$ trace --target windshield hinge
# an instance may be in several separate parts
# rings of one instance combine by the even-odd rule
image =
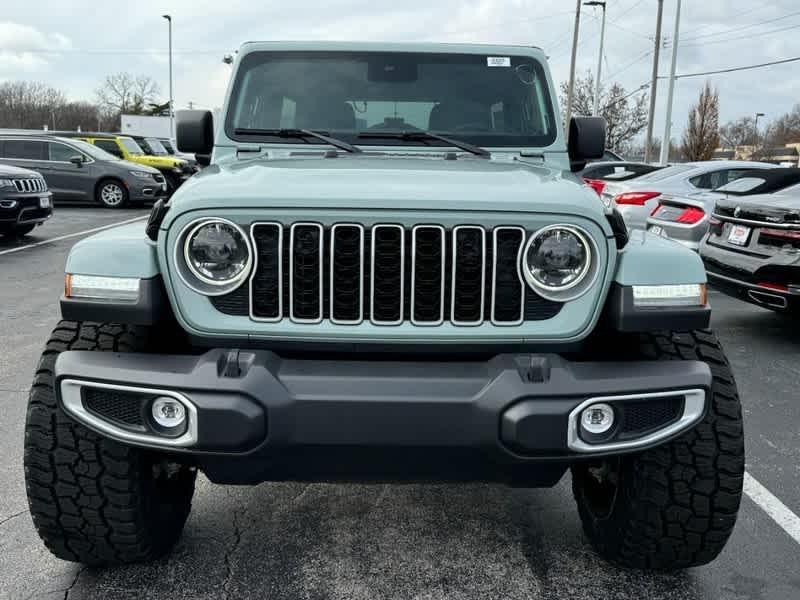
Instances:
[[[237,146],[236,151],[236,155],[238,159],[240,154],[245,154],[249,155],[261,153],[261,146]]]

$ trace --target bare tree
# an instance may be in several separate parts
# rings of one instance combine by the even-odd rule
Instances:
[[[710,82],[706,83],[700,94],[698,102],[690,109],[687,127],[683,135],[682,153],[687,160],[694,161],[703,161],[711,159],[715,150],[719,145],[720,141],[719,120],[719,96],[718,91],[712,88]]]
[[[41,82],[17,81],[8,81],[0,84],[0,127],[7,128],[42,129],[45,125],[53,127],[56,114],[66,102],[65,95],[59,90]]]
[[[753,117],[745,116],[728,122],[720,127],[719,131],[722,144],[727,148],[733,148],[743,145],[753,145],[756,143],[757,133],[755,129],[755,121]]]
[[[126,72],[120,72],[106,77],[102,84],[96,89],[96,95],[99,106],[107,114],[142,114],[146,111],[148,104],[155,102],[161,92],[158,85],[151,77],[144,75],[134,76]]]
[[[600,116],[605,118],[607,125],[607,135],[606,146],[611,149],[622,149],[646,127],[648,112],[648,95],[644,93],[634,98],[632,94],[627,92],[623,86],[614,81],[610,87],[600,86]],[[588,70],[584,77],[577,78],[573,97],[572,110],[573,115],[591,115],[594,103],[595,88],[594,77]],[[560,99],[562,114],[565,119],[567,98],[567,83],[561,83],[561,90]]]

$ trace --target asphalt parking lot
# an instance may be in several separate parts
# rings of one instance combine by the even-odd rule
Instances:
[[[22,470],[22,440],[28,387],[42,346],[59,317],[57,301],[63,284],[63,267],[69,248],[89,230],[145,216],[147,211],[57,207],[55,217],[24,240],[0,240],[0,528],[0,598],[95,599],[257,598],[362,599],[389,598],[446,599],[663,599],[788,600],[800,598],[800,499],[800,323],[713,293],[714,323],[733,365],[745,409],[748,461],[748,491],[735,532],[724,554],[712,565],[673,575],[649,574],[616,568],[598,559],[583,537],[566,476],[554,490],[522,490],[493,485],[338,485],[282,483],[246,488],[216,486],[201,478],[185,533],[172,555],[154,564],[95,571],[52,558],[37,537],[27,510]]]

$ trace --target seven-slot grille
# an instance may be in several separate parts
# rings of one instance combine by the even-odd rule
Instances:
[[[47,188],[45,181],[41,178],[28,178],[26,179],[13,179],[14,185],[17,191],[23,193],[45,192]]]
[[[355,223],[339,223],[327,228],[317,223],[300,222],[287,226],[272,222],[261,222],[251,225],[250,234],[256,259],[250,282],[229,294],[211,298],[212,305],[225,314],[246,315],[257,321],[276,322],[286,318],[298,323],[318,323],[325,319],[339,325],[354,325],[365,321],[386,326],[409,322],[417,326],[435,326],[447,322],[462,326],[477,326],[487,321],[504,326],[551,318],[560,311],[562,304],[542,298],[523,285],[518,272],[519,253],[528,235],[522,227],[504,226],[490,230],[474,225],[461,225],[448,230],[441,226],[422,224],[409,229],[397,224],[380,224],[368,227]]]

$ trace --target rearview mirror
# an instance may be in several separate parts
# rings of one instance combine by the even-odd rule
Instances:
[[[589,160],[602,158],[605,150],[606,132],[606,121],[601,117],[573,117],[569,125],[568,140],[568,151],[572,172],[581,171]]]
[[[211,154],[214,142],[213,117],[211,111],[201,110],[183,110],[176,112],[176,140],[179,151],[189,153]]]
[[[69,162],[75,165],[80,168],[82,167],[83,163],[83,157],[79,155],[76,155],[69,158]]]

